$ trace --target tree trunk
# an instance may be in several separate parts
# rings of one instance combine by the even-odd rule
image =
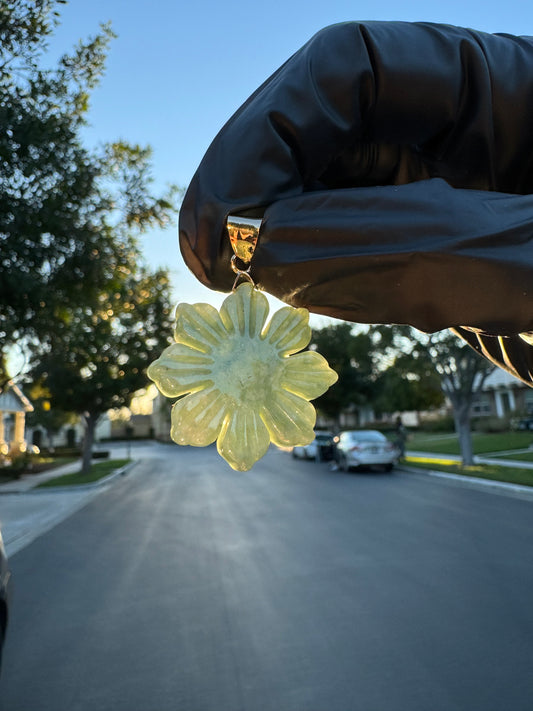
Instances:
[[[459,442],[463,466],[470,466],[474,464],[471,433],[470,410],[470,403],[462,403],[452,402],[453,406],[453,412],[455,427]]]
[[[99,416],[88,413],[84,414],[84,423],[85,429],[84,434],[82,458],[82,474],[85,475],[89,472],[91,464],[93,443],[94,443],[94,435],[98,417]]]

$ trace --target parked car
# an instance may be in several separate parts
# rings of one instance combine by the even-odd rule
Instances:
[[[531,416],[520,419],[514,423],[515,429],[522,431],[526,430],[527,431],[533,431],[533,417]]]
[[[363,466],[374,467],[378,466],[390,472],[399,459],[399,451],[395,444],[387,439],[381,432],[374,430],[343,431],[335,440],[335,459],[340,469],[344,471]]]
[[[10,572],[9,574],[8,564],[2,537],[0,531],[0,663],[1,665],[2,650],[6,632],[8,615],[8,593]]]
[[[314,459],[320,461],[329,460],[333,458],[334,445],[333,440],[333,433],[324,431],[317,431],[315,434],[315,439],[308,445],[295,446],[292,451],[293,458]]]

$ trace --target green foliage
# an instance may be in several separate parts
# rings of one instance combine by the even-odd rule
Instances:
[[[132,264],[110,280],[110,289],[101,292],[97,299],[81,308],[63,313],[55,331],[42,341],[34,355],[34,377],[40,378],[50,394],[51,408],[84,415],[89,414],[96,419],[109,409],[127,406],[135,392],[147,384],[146,367],[169,344],[173,325],[167,274],[162,270],[153,275],[143,269],[139,270]]]
[[[418,392],[411,390],[415,403],[426,402],[438,405],[437,378],[442,392],[452,404],[455,426],[460,437],[461,452],[464,464],[470,464],[472,460],[472,448],[470,430],[470,412],[473,399],[494,367],[461,339],[448,330],[433,334],[424,334],[406,326],[394,326],[387,329],[376,326],[375,331],[382,339],[390,359],[391,373],[387,375],[395,384],[401,394],[402,388],[398,375],[418,382],[416,387]],[[381,386],[382,393],[392,392],[392,387]]]
[[[336,419],[342,411],[352,405],[364,405],[371,401],[374,366],[374,360],[371,341],[366,333],[354,333],[352,324],[341,323],[313,331],[311,346],[326,358],[329,364],[338,374],[338,381],[323,395],[314,401],[317,408],[327,416]]]
[[[3,468],[3,471],[13,477],[17,477],[26,472],[32,471],[34,463],[38,461],[38,455],[28,451],[27,452],[23,452],[13,457],[9,466]]]
[[[75,418],[71,412],[66,412],[58,408],[57,406],[52,408],[50,401],[51,393],[43,384],[42,378],[37,381],[30,384],[25,390],[33,406],[34,410],[26,414],[26,425],[33,428],[38,427],[43,428],[47,434],[49,439],[58,432],[65,425],[73,422]],[[41,452],[44,450],[41,446]]]
[[[90,95],[103,73],[109,44],[113,37],[111,28],[104,24],[95,36],[81,42],[51,68],[44,65],[44,49],[57,21],[58,2],[51,0],[14,0],[0,5],[0,119],[3,129],[0,135],[0,159],[2,163],[0,182],[0,340],[3,350],[22,340],[46,338],[55,327],[57,315],[78,309],[108,286],[113,274],[136,250],[134,229],[139,232],[152,225],[163,225],[176,208],[174,188],[162,197],[151,195],[150,149],[118,142],[93,150],[86,149],[81,139],[81,130],[86,123]]]
[[[0,114],[3,130],[0,136],[0,249],[0,358],[13,343],[24,344],[31,354],[33,383],[47,391],[38,399],[34,419],[53,432],[67,412],[82,414],[87,426],[83,463],[89,464],[92,437],[97,419],[108,408],[127,404],[134,391],[146,384],[145,367],[167,343],[170,330],[169,282],[165,272],[150,274],[143,266],[137,243],[138,235],[150,227],[164,225],[176,209],[176,188],[170,187],[165,195],[152,195],[151,148],[116,141],[90,151],[83,143],[81,132],[87,121],[90,95],[103,73],[109,44],[114,36],[110,25],[102,25],[96,35],[80,42],[52,66],[45,66],[45,45],[57,22],[60,0],[15,0],[0,4]]]
[[[461,339],[450,331],[445,331],[426,337],[425,347],[441,379],[441,387],[456,409],[462,406],[470,406],[474,394],[480,390],[487,376],[495,369],[494,365],[481,356]]]
[[[57,20],[57,11],[54,7],[59,4],[65,4],[66,0],[13,0],[0,3],[0,82],[4,84],[13,80],[13,74],[21,68],[28,68],[34,65],[36,55],[45,45],[46,39],[52,32]]]
[[[507,432],[510,428],[509,417],[488,416],[490,417],[480,417],[472,421],[472,429],[477,432],[495,433],[500,432]]]
[[[379,355],[382,368],[376,380],[375,408],[378,413],[391,413],[411,410],[418,411],[441,406],[444,401],[439,376],[436,371],[434,362],[426,348],[416,339],[414,330],[406,326],[374,326],[369,330],[375,350]]]

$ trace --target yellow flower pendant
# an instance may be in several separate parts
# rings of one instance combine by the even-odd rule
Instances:
[[[180,445],[206,446],[216,441],[219,454],[236,470],[247,471],[265,454],[271,442],[282,447],[306,444],[313,440],[316,411],[309,401],[324,393],[338,378],[322,356],[314,351],[299,352],[308,345],[311,335],[308,310],[301,308],[285,307],[276,312],[266,325],[269,308],[267,298],[250,283],[243,283],[225,299],[219,311],[209,304],[179,304],[176,314],[175,340],[148,369],[148,374],[164,396],[178,399],[172,408],[171,438]]]

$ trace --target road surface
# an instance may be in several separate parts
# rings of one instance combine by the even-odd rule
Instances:
[[[533,501],[410,474],[346,474],[330,471],[327,463],[302,462],[274,449],[249,473],[234,473],[211,448],[201,449],[159,446],[129,473],[11,558],[14,581],[12,615],[0,684],[0,711],[531,711],[533,695]]]

